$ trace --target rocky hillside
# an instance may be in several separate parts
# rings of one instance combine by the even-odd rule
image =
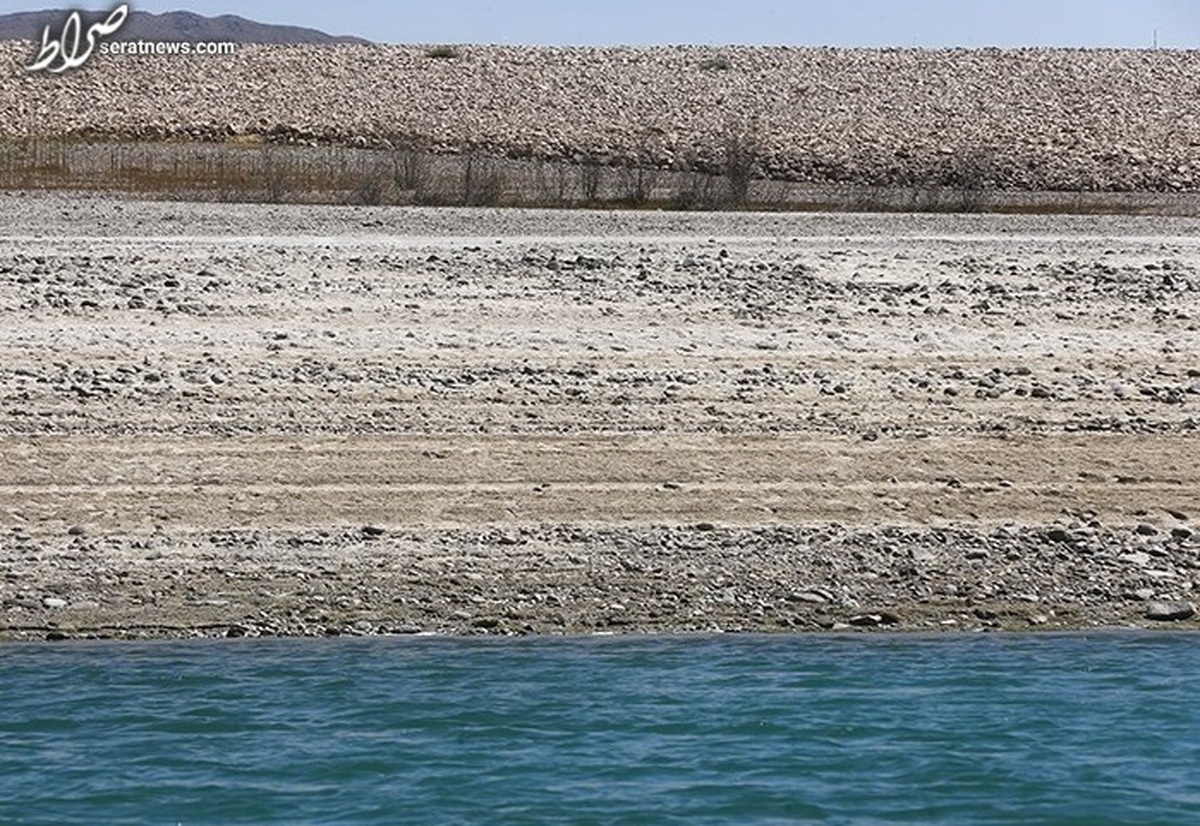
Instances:
[[[97,57],[82,69],[55,78],[27,73],[28,43],[0,44],[0,129],[12,136],[64,134],[221,140],[251,134],[282,142],[389,146],[403,140],[450,152],[470,145],[511,156],[710,169],[722,166],[732,147],[753,155],[756,173],[796,181],[937,185],[1020,190],[1193,191],[1200,187],[1200,113],[1196,112],[1200,52],[1060,49],[953,50],[738,47],[575,48],[370,46],[245,46],[231,57]]]

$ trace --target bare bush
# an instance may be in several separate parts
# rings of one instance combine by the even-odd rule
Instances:
[[[360,175],[357,183],[350,194],[349,202],[357,205],[374,206],[384,203],[389,175],[389,169],[381,162],[375,166],[366,168]]]
[[[431,200],[434,178],[432,171],[430,154],[420,143],[421,142],[397,142],[391,153],[391,178],[398,196],[406,197],[414,203],[425,203]]]
[[[705,59],[700,62],[699,67],[702,71],[728,71],[733,67],[728,57],[721,55],[716,55]]]
[[[670,201],[672,208],[686,210],[711,210],[720,208],[722,199],[722,179],[702,169],[697,153],[690,151],[677,160],[675,176],[676,187]]]
[[[266,202],[275,204],[283,203],[287,196],[290,174],[289,166],[280,153],[275,147],[268,144],[262,148],[260,173],[263,184],[264,193],[263,197]]]
[[[757,208],[776,210],[787,209],[789,205],[789,184],[785,181],[769,178],[764,178],[759,180],[753,188],[754,193],[752,200]]]
[[[653,196],[659,177],[659,170],[638,160],[633,165],[622,167],[619,174],[622,200],[635,205],[643,205],[650,201]]]
[[[958,194],[958,210],[966,212],[976,212],[982,209],[986,200],[986,191],[995,185],[996,170],[993,156],[984,150],[976,149],[953,155],[943,175],[943,183],[955,189]]]
[[[471,150],[462,155],[462,183],[461,192],[463,204],[469,206],[497,206],[502,202],[505,188],[505,180],[504,175],[496,159],[476,150]]]
[[[758,149],[757,142],[746,130],[729,130],[725,140],[723,165],[729,203],[734,206],[741,206],[747,202],[751,184],[755,176]]]
[[[392,153],[392,176],[397,188],[401,190],[420,190],[427,185],[429,178],[429,159],[427,153],[414,146],[395,148]]]
[[[602,178],[604,166],[596,157],[589,155],[582,158],[578,165],[579,187],[583,201],[587,203],[595,203],[599,198],[601,190]]]
[[[619,169],[619,198],[627,203],[640,206],[650,202],[655,196],[661,174],[660,161],[663,156],[661,141],[662,131],[654,128],[647,128],[640,137],[635,151],[625,159],[625,164]]]
[[[534,165],[534,174],[538,202],[544,205],[566,206],[572,202],[570,180],[568,174],[568,167],[565,163],[540,160]]]
[[[433,59],[446,60],[458,59],[461,55],[459,48],[455,46],[447,44],[443,44],[429,47],[425,53],[426,57]]]

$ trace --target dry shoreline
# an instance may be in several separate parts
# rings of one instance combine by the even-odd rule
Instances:
[[[398,634],[522,634],[764,632],[885,629],[895,631],[1050,630],[1114,627],[1162,627],[1165,623],[1146,618],[1147,600],[1138,582],[1200,565],[1182,540],[1149,547],[1133,532],[1086,529],[1060,534],[1044,529],[946,529],[811,527],[729,528],[700,523],[681,527],[597,528],[567,526],[400,532],[376,528],[296,533],[249,531],[39,542],[20,532],[4,538],[8,586],[6,639],[303,636]],[[1171,627],[1196,627],[1191,619]]]
[[[0,196],[0,572],[0,639],[430,633],[475,634],[744,631],[1054,629],[1123,626],[1196,627],[1197,619],[1148,619],[1190,603],[1200,567],[1200,471],[1192,460],[1200,439],[1200,222],[1179,218],[604,213],[167,204],[42,194]]]

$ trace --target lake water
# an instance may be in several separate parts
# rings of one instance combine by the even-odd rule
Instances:
[[[1184,634],[1108,633],[1078,635],[669,637],[478,640],[420,638],[17,645],[0,646],[0,822],[57,824],[398,823],[1102,823],[1176,824],[1200,821],[1200,637]]]

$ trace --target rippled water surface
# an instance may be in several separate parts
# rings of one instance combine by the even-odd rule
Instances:
[[[0,648],[0,822],[5,823],[832,823],[1188,823],[1200,819],[1200,709],[1194,682],[1200,671],[1200,637],[1104,634],[1055,636],[602,638],[545,640],[384,639],[9,646]]]

